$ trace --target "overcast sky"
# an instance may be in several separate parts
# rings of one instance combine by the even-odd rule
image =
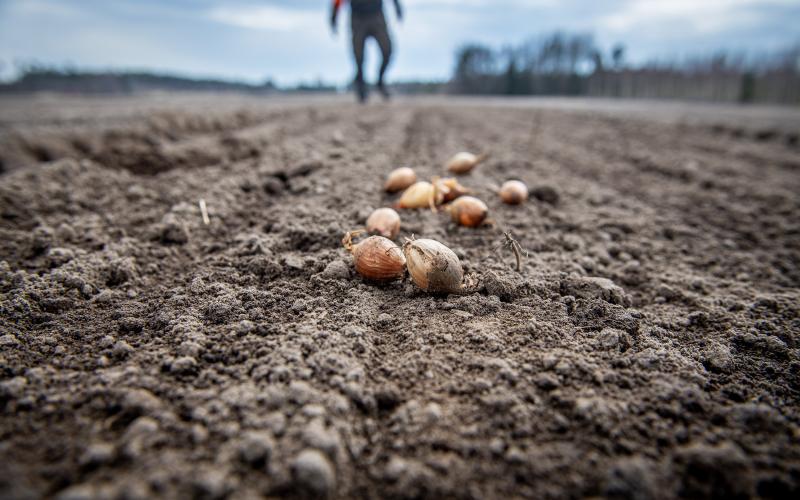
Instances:
[[[347,16],[342,17],[338,36],[333,36],[328,26],[329,0],[0,0],[0,75],[11,76],[15,60],[93,68],[148,69],[259,82],[270,77],[283,84],[322,79],[340,84],[352,76]],[[629,61],[680,58],[692,53],[707,54],[719,48],[769,50],[800,41],[800,0],[402,0],[406,13],[403,23],[398,23],[389,0],[384,1],[398,51],[390,76],[395,79],[444,79],[452,73],[454,49],[467,40],[498,45],[523,41],[558,29],[593,33],[600,47],[607,49],[617,42],[625,42]],[[367,58],[373,73],[378,49],[370,47]]]

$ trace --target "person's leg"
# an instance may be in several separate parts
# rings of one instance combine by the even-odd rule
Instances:
[[[360,102],[364,102],[367,97],[367,87],[364,81],[363,68],[365,46],[368,30],[364,20],[356,16],[352,16],[351,21],[352,43],[354,59],[356,66],[356,74],[354,82],[355,90]]]
[[[381,15],[376,18],[372,27],[371,34],[376,40],[380,48],[382,56],[382,63],[379,71],[378,86],[379,90],[385,98],[390,97],[384,83],[384,79],[385,73],[391,61],[392,51],[392,44],[387,25],[384,16]]]

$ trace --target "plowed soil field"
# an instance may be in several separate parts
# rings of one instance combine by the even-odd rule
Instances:
[[[158,96],[147,99],[7,98],[0,110],[0,468],[0,496],[5,498],[304,497],[355,498],[558,498],[787,497],[799,495],[800,483],[800,156],[797,111],[770,122],[769,112],[659,113],[667,105],[637,105],[638,112],[509,101],[400,100],[386,105],[357,106],[341,99],[288,100]],[[387,173],[396,166],[413,166],[422,179],[443,174],[446,158],[461,150],[491,153],[487,161],[459,180],[489,205],[491,224],[475,229],[454,226],[445,213],[403,209],[400,237],[435,238],[454,250],[476,285],[469,293],[442,296],[424,293],[407,278],[382,285],[362,280],[340,242],[346,231],[361,228],[372,210],[398,201],[381,190]],[[532,197],[521,206],[502,205],[494,189],[511,177],[528,183]],[[511,251],[500,246],[509,231],[527,253],[517,273]],[[200,199],[207,205],[209,224],[201,217]]]

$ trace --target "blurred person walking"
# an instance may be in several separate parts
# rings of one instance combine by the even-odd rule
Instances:
[[[356,73],[354,84],[358,99],[362,103],[366,101],[368,94],[368,88],[364,80],[363,66],[365,43],[370,37],[375,39],[381,50],[382,58],[377,85],[379,91],[386,100],[390,97],[385,85],[384,76],[390,62],[392,53],[392,43],[383,12],[383,0],[349,0],[351,11],[351,28],[353,53],[356,66]],[[333,0],[331,16],[331,27],[334,35],[337,31],[337,19],[339,10],[344,0]],[[398,19],[402,20],[403,14],[399,0],[393,0]]]

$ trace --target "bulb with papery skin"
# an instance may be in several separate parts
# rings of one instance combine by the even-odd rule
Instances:
[[[372,234],[377,234],[392,239],[396,237],[400,230],[401,220],[399,214],[394,210],[390,208],[380,208],[372,212],[366,222],[367,231]]]
[[[433,183],[437,187],[437,191],[441,193],[443,201],[446,203],[471,192],[469,189],[461,185],[455,178],[449,177],[445,178],[434,178]]]
[[[471,196],[463,196],[454,200],[446,209],[450,214],[453,222],[466,227],[478,227],[484,222],[488,214],[488,207],[480,200]]]
[[[424,208],[427,207],[434,208],[437,203],[437,195],[434,185],[426,181],[419,181],[407,188],[403,193],[398,203],[398,207],[408,209]]]
[[[438,241],[429,239],[419,239],[417,240],[406,240],[403,246],[403,252],[406,258],[407,268],[414,283],[423,290],[431,292],[446,293],[459,293],[463,291],[462,281],[464,276],[462,267],[458,258],[452,250]]]
[[[514,205],[520,204],[527,200],[529,192],[527,187],[523,182],[516,180],[508,180],[500,188],[499,194],[503,202],[507,204]]]
[[[392,193],[406,189],[413,184],[417,180],[417,176],[413,169],[406,167],[402,167],[394,170],[390,173],[384,186],[385,191]]]
[[[449,172],[459,175],[468,173],[489,156],[485,154],[476,155],[468,152],[460,152],[449,159],[445,166]]]
[[[401,248],[389,239],[382,236],[371,236],[356,244],[352,243],[352,238],[364,231],[353,231],[347,233],[342,241],[346,249],[352,254],[355,268],[358,273],[366,279],[380,281],[389,281],[402,278],[405,274],[406,260]]]

